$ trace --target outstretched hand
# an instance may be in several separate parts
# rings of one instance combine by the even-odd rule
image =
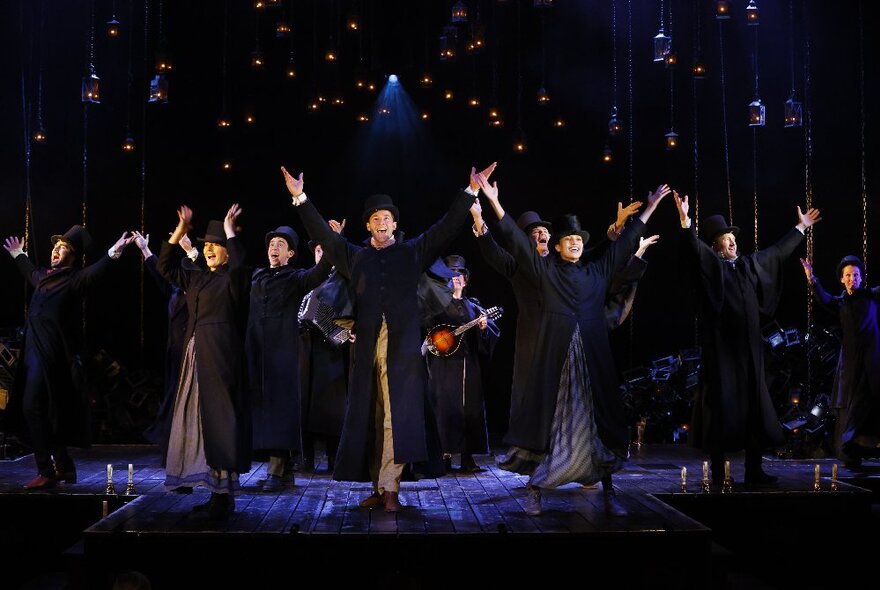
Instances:
[[[298,177],[294,177],[286,171],[286,169],[283,165],[281,168],[285,181],[286,186],[291,195],[295,198],[301,196],[304,191],[304,180],[302,171]]]
[[[649,247],[655,244],[659,241],[659,235],[653,235],[647,238],[640,237],[639,242],[639,247],[636,252],[635,256],[642,258],[646,252]]]
[[[149,234],[143,234],[136,230],[132,232],[135,245],[143,252],[149,248]]]
[[[477,177],[479,183],[479,187],[490,201],[491,202],[497,202],[498,198],[498,190],[497,181],[489,184],[488,178],[481,173]]]
[[[121,236],[116,242],[112,248],[114,251],[118,252],[135,241],[135,235],[128,232],[124,232]]]
[[[678,191],[673,191],[673,196],[676,206],[678,210],[680,219],[683,221],[688,217],[689,209],[688,195],[684,195],[682,199],[677,192]]]
[[[331,229],[336,233],[341,235],[345,227],[346,221],[344,218],[341,223],[335,220],[331,219],[327,221]]]
[[[809,208],[805,214],[801,209],[800,206],[797,206],[797,213],[799,221],[798,225],[802,230],[810,227],[822,219],[819,209],[813,208]]]
[[[183,234],[179,240],[179,244],[184,251],[188,254],[192,250],[193,246],[191,241],[187,234]]]
[[[654,207],[667,195],[671,192],[670,187],[666,184],[660,184],[654,192],[650,192],[647,197],[647,202],[649,207]]]
[[[614,225],[616,230],[620,231],[623,227],[628,219],[635,214],[636,214],[643,203],[640,201],[634,201],[625,207],[622,204],[622,202],[618,202],[617,217]]]
[[[10,236],[5,239],[4,248],[7,252],[11,253],[16,250],[23,249],[24,244],[21,238],[14,236]]]
[[[236,236],[236,222],[238,217],[242,211],[241,207],[236,203],[232,204],[225,217],[223,223],[227,239]]]
[[[192,227],[192,220],[193,214],[192,209],[185,205],[181,205],[177,212],[179,221],[178,225],[184,232],[189,231]]]
[[[803,267],[805,272],[806,278],[809,284],[812,284],[814,281],[814,276],[812,266],[812,264],[810,260],[806,258],[799,258],[800,261]]]
[[[497,166],[497,162],[493,162],[481,172],[477,173],[474,166],[471,168],[469,185],[470,185],[471,190],[476,191],[480,187],[479,178],[482,177],[487,180],[494,171]]]

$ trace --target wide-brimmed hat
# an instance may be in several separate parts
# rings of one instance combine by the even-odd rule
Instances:
[[[846,266],[850,265],[855,266],[859,268],[862,275],[864,275],[865,271],[864,265],[863,261],[859,258],[853,255],[848,255],[843,257],[837,266],[837,274],[838,278],[841,278],[843,270]]]
[[[712,243],[720,235],[727,233],[731,233],[735,236],[737,236],[739,229],[737,226],[729,226],[722,215],[713,215],[704,219],[701,226],[701,232],[705,241]]]
[[[73,225],[69,230],[62,235],[55,235],[51,236],[51,242],[54,246],[58,241],[62,241],[70,245],[77,255],[83,254],[91,243],[91,237],[86,228],[81,225]]]
[[[209,220],[204,237],[196,239],[201,242],[209,242],[219,244],[225,247],[227,240],[223,222],[218,220]]]
[[[552,234],[552,225],[550,222],[543,220],[537,212],[533,211],[524,211],[518,218],[516,223],[521,230],[527,233],[529,233],[532,228],[536,226],[542,226],[547,228]]]
[[[388,210],[394,218],[395,222],[399,221],[399,211],[393,203],[392,199],[389,195],[383,194],[374,194],[367,198],[364,205],[363,218],[364,223],[368,222],[371,215],[377,211],[384,210]]]
[[[578,235],[582,237],[585,246],[589,240],[591,234],[582,228],[579,218],[574,214],[563,214],[554,224],[555,229],[552,235],[551,242],[555,244],[562,238],[571,235]]]

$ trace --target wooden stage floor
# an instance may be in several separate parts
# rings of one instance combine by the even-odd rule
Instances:
[[[261,492],[266,465],[258,462],[242,479],[242,493],[235,501],[235,513],[226,521],[214,522],[192,515],[192,506],[206,501],[209,495],[200,489],[189,495],[165,492],[159,454],[153,446],[98,446],[74,453],[80,480],[45,491],[26,491],[21,488],[35,473],[31,455],[0,463],[0,511],[8,528],[25,527],[24,543],[40,543],[41,536],[27,527],[41,514],[53,527],[69,529],[55,544],[73,543],[56,565],[73,560],[80,572],[69,576],[82,587],[102,587],[110,574],[130,568],[148,571],[168,587],[176,554],[183,565],[197,558],[241,561],[250,552],[267,559],[307,559],[340,579],[362,580],[338,560],[341,553],[355,570],[387,555],[395,555],[389,574],[371,574],[372,586],[445,587],[430,567],[441,555],[471,582],[502,580],[518,585],[536,560],[557,559],[573,550],[594,559],[635,564],[631,579],[678,587],[729,587],[727,573],[738,568],[754,546],[774,545],[802,532],[805,513],[822,521],[820,534],[835,534],[847,524],[871,522],[874,494],[860,485],[871,482],[880,464],[865,464],[869,474],[852,474],[839,465],[840,489],[830,492],[831,459],[795,461],[765,460],[765,470],[780,478],[776,485],[755,489],[742,486],[742,455],[732,455],[733,492],[700,492],[703,454],[682,445],[645,445],[614,479],[620,501],[631,513],[626,517],[607,517],[602,508],[602,491],[571,484],[543,494],[544,515],[530,516],[523,511],[527,478],[498,469],[492,456],[476,457],[484,471],[477,473],[454,471],[439,479],[403,482],[400,497],[405,508],[399,515],[359,508],[358,503],[372,492],[370,483],[333,481],[322,461],[314,473],[300,472],[277,493]],[[106,464],[113,464],[116,495],[106,495]],[[133,464],[135,495],[125,495],[128,463]],[[508,555],[496,576],[486,557]],[[749,540],[748,529],[764,529],[764,541]],[[814,465],[821,465],[820,493],[814,491]],[[681,467],[688,471],[688,493],[681,492]],[[769,583],[780,583],[770,572]]]

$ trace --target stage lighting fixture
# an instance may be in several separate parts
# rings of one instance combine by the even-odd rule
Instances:
[[[537,92],[537,102],[539,106],[546,106],[550,101],[550,96],[546,88],[542,85]]]
[[[388,77],[388,82],[391,84],[398,84],[399,80],[398,76],[395,74],[390,74]]]
[[[454,4],[452,8],[451,19],[451,23],[463,23],[467,22],[468,15],[467,6],[463,1],[460,0]]]
[[[615,137],[620,135],[623,130],[623,126],[622,122],[618,118],[618,110],[616,106],[611,109],[612,111],[611,116],[608,122],[608,129],[610,137]]]
[[[802,127],[803,123],[803,104],[794,100],[794,94],[792,94],[784,104],[784,127],[787,128]]]
[[[664,61],[666,55],[670,52],[672,38],[666,35],[662,26],[653,39],[654,56],[652,61],[659,62]]]
[[[100,78],[94,73],[92,73],[82,78],[82,88],[81,101],[96,104],[100,103]]]
[[[730,18],[730,8],[728,0],[717,0],[715,4],[716,8],[716,19],[721,20],[725,20]]]
[[[163,74],[156,74],[150,83],[148,102],[160,104],[166,104],[168,101],[168,81]]]
[[[678,134],[674,130],[670,130],[669,132],[665,134],[666,144],[666,150],[671,151],[675,150],[678,146]]]
[[[106,24],[106,33],[109,38],[114,39],[118,37],[120,32],[120,22],[116,18],[114,14]]]
[[[758,8],[756,5],[755,0],[750,0],[746,8],[746,18],[748,26],[756,26],[760,24],[759,13]]]

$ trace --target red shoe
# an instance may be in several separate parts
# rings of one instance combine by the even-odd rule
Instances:
[[[31,490],[50,489],[55,487],[56,483],[54,479],[46,477],[42,475],[38,475],[26,484],[24,486],[25,489]]]
[[[369,508],[371,509],[378,506],[383,505],[385,501],[384,494],[380,494],[375,491],[372,495],[360,502],[359,506],[363,508]]]
[[[390,491],[386,491],[384,494],[384,505],[386,513],[397,513],[403,510],[403,506],[399,503],[398,492]]]

